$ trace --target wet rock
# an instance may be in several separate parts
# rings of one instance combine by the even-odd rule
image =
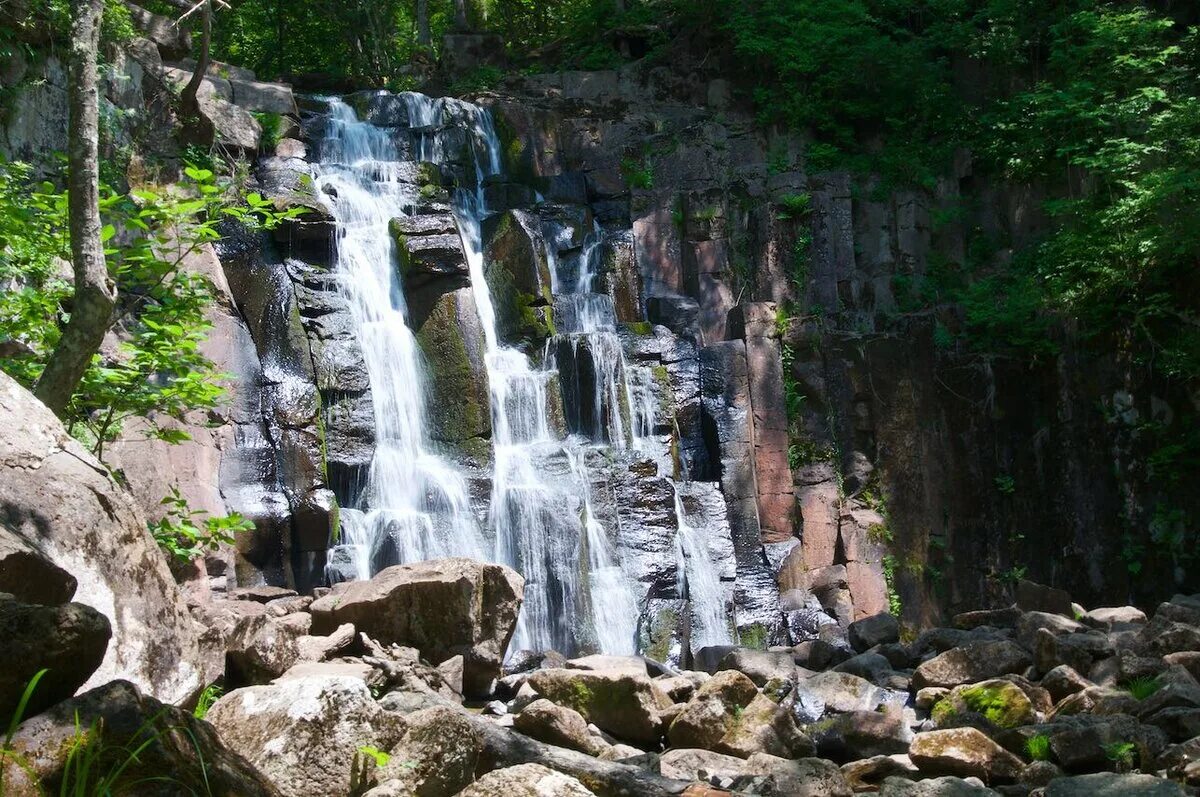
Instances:
[[[796,693],[811,695],[820,701],[830,712],[874,711],[878,706],[886,701],[886,694],[883,690],[860,677],[846,673],[832,672],[824,672],[801,681],[797,685]]]
[[[584,718],[617,737],[631,742],[650,745],[657,744],[663,730],[663,712],[671,706],[670,698],[646,676],[620,673],[562,669],[547,669],[532,673],[527,684],[540,695],[554,702],[578,711]]]
[[[899,641],[899,622],[893,615],[884,613],[861,619],[850,624],[848,631],[849,642],[855,651],[862,652],[878,645]]]
[[[507,797],[593,797],[593,793],[577,779],[535,763],[528,763],[491,771],[459,793],[457,797],[492,797],[496,795]]]
[[[390,749],[390,759],[378,774],[382,781],[398,781],[410,793],[419,797],[451,797],[473,781],[482,748],[482,740],[478,731],[461,710],[444,706],[420,710],[404,717],[408,728],[399,742]]]
[[[73,695],[101,664],[112,632],[108,619],[90,606],[78,603],[50,606],[26,604],[0,592],[0,638],[3,642],[6,665],[0,669],[0,716],[10,717],[14,715],[27,685],[40,670],[47,670],[30,697],[22,716],[29,717]]]
[[[909,755],[914,764],[923,772],[938,775],[945,774],[966,777],[979,777],[990,782],[1016,780],[1025,765],[1021,760],[1001,747],[975,728],[948,729],[916,734],[909,750]]]
[[[671,745],[677,747],[714,749],[733,724],[735,716],[755,699],[757,691],[753,682],[745,675],[735,670],[726,670],[716,674],[699,688],[696,693],[670,725],[668,735]]]
[[[547,743],[580,751],[592,755],[598,755],[608,746],[588,732],[587,722],[582,715],[570,708],[558,705],[546,699],[539,699],[524,707],[514,720],[514,729],[531,737]]]
[[[305,797],[314,793],[339,797],[349,797],[351,765],[361,745],[389,751],[404,734],[405,720],[384,710],[373,700],[366,684],[356,677],[336,676],[287,679],[274,684],[242,688],[226,694],[211,707],[206,717],[228,747],[242,753],[274,783],[284,797]]]
[[[141,694],[133,684],[118,679],[67,700],[20,724],[8,748],[14,752],[0,760],[0,777],[9,795],[71,793],[79,784],[77,779],[84,757],[75,758],[67,775],[67,754],[75,745],[80,729],[102,729],[103,750],[122,751],[123,770],[112,791],[148,797],[172,797],[184,793],[201,793],[221,797],[277,797],[282,792],[245,758],[247,751],[222,739],[209,723],[194,718],[190,712]],[[136,758],[124,753],[137,748]],[[90,750],[102,752],[98,745]]]
[[[1023,671],[1030,663],[1029,654],[1015,643],[1005,641],[973,643],[960,648],[953,648],[923,663],[913,673],[913,685],[918,689],[928,686],[954,687],[960,684],[976,682],[1010,673]]]
[[[718,666],[718,670],[736,670],[747,676],[757,686],[761,687],[774,678],[794,682],[796,677],[796,669],[791,652],[775,652],[738,648],[725,655]]]
[[[1050,782],[1045,789],[1045,797],[1182,797],[1188,793],[1178,784],[1151,775],[1137,774],[1120,774],[1107,772],[1056,779]]]
[[[464,658],[464,690],[469,696],[489,693],[491,683],[501,675],[503,654],[514,630],[523,594],[523,579],[514,571],[502,565],[484,564],[464,559],[444,559],[385,568],[369,580],[338,583],[330,594],[315,601],[311,606],[316,633],[329,632],[346,621],[384,645],[394,643],[418,648],[423,658],[436,665],[460,653]]]
[[[108,618],[113,634],[102,663],[83,687],[122,677],[134,683],[144,694],[168,702],[183,701],[198,693],[208,681],[196,626],[159,550],[129,494],[114,482],[105,468],[72,439],[50,411],[8,376],[0,373],[0,523],[22,538],[37,539],[42,553],[78,580],[78,602],[94,607]]]

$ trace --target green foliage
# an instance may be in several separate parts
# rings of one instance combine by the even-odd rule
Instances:
[[[232,217],[246,224],[272,226],[303,211],[277,212],[272,203],[255,193],[246,197],[246,205],[231,204],[209,169],[187,168],[188,185],[155,191],[143,187],[124,194],[103,186],[100,203],[109,272],[117,286],[119,305],[111,322],[119,342],[116,350],[96,355],[71,401],[65,421],[70,431],[102,459],[105,445],[118,437],[124,421],[135,416],[145,418],[149,435],[173,443],[188,439],[186,432],[164,419],[182,420],[190,411],[215,407],[223,395],[219,375],[200,349],[210,325],[204,314],[212,300],[212,286],[206,276],[181,267],[200,247],[218,239],[217,221]],[[25,164],[0,164],[0,282],[10,287],[0,295],[0,324],[9,343],[0,368],[29,387],[37,380],[61,333],[61,327],[69,313],[72,291],[66,193],[46,182],[35,185]]]
[[[1008,569],[999,573],[994,576],[998,581],[1014,586],[1020,581],[1026,578],[1028,570],[1027,566],[1013,566]]]
[[[209,684],[201,693],[193,712],[193,716],[199,719],[204,719],[212,706],[225,692],[224,687],[214,684]]]
[[[210,517],[206,511],[192,509],[179,491],[177,486],[172,485],[170,494],[162,499],[161,505],[168,507],[160,520],[147,524],[157,544],[177,562],[186,563],[204,555],[206,551],[216,551],[222,543],[233,544],[236,532],[252,530],[255,525],[236,512],[222,517]]]
[[[631,187],[646,190],[653,188],[654,180],[652,165],[647,157],[637,158],[630,156],[622,159],[620,163],[620,170],[625,180]]]
[[[811,212],[811,195],[807,193],[800,194],[790,194],[780,197],[776,202],[778,209],[778,217],[783,220],[794,219],[807,219]]]
[[[262,129],[261,147],[264,152],[273,152],[280,139],[284,120],[282,115],[274,112],[252,112]]]
[[[897,562],[893,555],[887,554],[882,558],[881,562],[887,593],[889,607],[888,612],[896,617],[902,617],[902,604],[897,590],[895,581]]]
[[[1050,739],[1048,735],[1044,734],[1036,734],[1026,739],[1024,747],[1027,755],[1031,761],[1049,761],[1051,756],[1050,749]]]
[[[1138,750],[1135,742],[1115,742],[1105,746],[1104,751],[1107,758],[1114,764],[1114,768],[1120,772],[1131,770],[1136,762]]]
[[[391,758],[389,753],[368,745],[358,746],[358,752],[363,755],[368,757],[373,760],[376,766],[381,768],[387,765]]]
[[[505,75],[498,67],[484,65],[477,68],[456,80],[449,88],[449,94],[457,96],[482,93],[493,89]]]
[[[1149,676],[1141,676],[1130,680],[1122,684],[1122,688],[1137,700],[1144,700],[1157,692],[1165,686],[1165,683],[1157,678]]]
[[[1020,705],[1009,699],[1012,694],[1011,690],[1000,687],[977,685],[962,690],[960,697],[969,710],[981,714],[991,723],[1001,728],[1011,728],[1021,724],[1024,718]]]
[[[1014,478],[1010,475],[1006,474],[1002,474],[995,477],[993,481],[998,492],[1005,495],[1013,495],[1016,490],[1016,484]]]

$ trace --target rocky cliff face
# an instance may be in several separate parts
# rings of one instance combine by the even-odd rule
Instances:
[[[620,71],[548,74],[516,79],[477,99],[495,121],[503,167],[480,186],[492,213],[481,232],[499,338],[552,368],[547,419],[560,437],[573,433],[620,450],[585,455],[590,506],[619,552],[640,608],[638,643],[645,649],[686,651],[695,624],[676,549],[682,522],[702,530],[724,606],[743,642],[799,641],[892,607],[914,626],[934,621],[946,610],[1005,602],[1022,575],[1062,585],[1087,602],[1115,591],[1146,601],[1188,579],[1186,562],[1132,581],[1122,556],[1128,524],[1147,525],[1155,478],[1127,467],[1149,422],[1173,429],[1191,408],[1120,353],[1101,357],[1064,335],[1061,354],[1034,365],[980,356],[935,334],[960,322],[951,311],[907,312],[909,283],[937,263],[963,261],[969,227],[981,226],[1020,242],[1038,232],[1035,195],[975,178],[968,156],[931,191],[897,191],[806,168],[803,140],[755,126],[715,69],[683,58],[671,66],[633,65]],[[196,419],[192,442],[174,450],[131,433],[113,454],[148,515],[173,482],[198,509],[243,512],[257,524],[197,582],[201,591],[266,583],[309,589],[349,565],[326,553],[343,532],[341,509],[360,507],[376,446],[373,387],[333,257],[336,228],[314,179],[329,107],[241,73],[209,80],[217,138],[249,153],[259,144],[249,109],[284,114],[284,139],[254,162],[253,178],[277,203],[307,205],[313,212],[271,235],[236,230],[188,266],[209,273],[219,290],[210,355],[234,377],[229,405],[218,418]],[[393,222],[397,274],[427,374],[430,438],[466,478],[475,517],[487,518],[494,442],[485,333],[450,200],[455,187],[474,183],[468,115],[451,102],[433,123],[416,125],[396,96],[366,92],[346,98],[357,115],[392,138],[406,167],[397,177],[416,197],[409,213]],[[4,125],[4,147],[17,156],[57,146],[60,80],[51,61],[36,66],[48,79],[17,92],[19,111]],[[166,113],[156,96],[188,65],[163,66],[177,44],[137,40],[117,65],[127,76],[107,88],[113,107]],[[579,339],[579,302],[563,300],[562,284],[585,257],[596,265],[591,288],[609,303],[615,343]],[[947,223],[945,210],[964,197],[973,209]],[[619,354],[614,392],[598,377]],[[636,433],[645,446],[613,446],[616,428],[624,439]]]

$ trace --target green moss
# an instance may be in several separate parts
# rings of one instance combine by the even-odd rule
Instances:
[[[587,710],[593,701],[595,696],[591,689],[579,679],[570,681],[567,687],[567,694],[563,696],[563,703],[585,715]]]
[[[994,686],[980,685],[964,689],[959,695],[964,704],[972,711],[981,714],[990,722],[1001,728],[1011,728],[1022,724],[1028,717],[1024,706],[1012,698],[1020,691],[1015,685],[1003,686]]]
[[[649,634],[649,644],[646,648],[646,655],[655,661],[664,662],[668,658],[673,637],[679,622],[678,612],[668,607],[658,611]]]
[[[551,307],[547,305],[539,306],[535,305],[536,298],[530,294],[517,292],[515,298],[517,317],[521,335],[534,340],[548,338],[556,334]]]
[[[1037,734],[1025,740],[1025,752],[1032,761],[1050,761],[1050,740],[1048,735],[1044,734]]]
[[[765,626],[760,623],[754,623],[739,631],[739,644],[744,647],[756,649],[765,649],[768,636],[768,632]]]
[[[958,712],[952,700],[946,699],[942,699],[933,706],[930,715],[933,720],[939,728],[948,726],[954,719],[957,716]]]
[[[623,325],[634,334],[644,336],[653,334],[653,325],[647,321],[636,321],[634,322],[627,322]]]

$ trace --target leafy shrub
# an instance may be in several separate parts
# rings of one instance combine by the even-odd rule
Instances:
[[[1130,680],[1122,684],[1122,688],[1137,700],[1144,700],[1159,691],[1165,685],[1160,679],[1149,676],[1142,676]]]
[[[222,543],[233,544],[236,532],[254,529],[254,524],[236,512],[222,517],[210,517],[206,511],[192,509],[179,491],[177,486],[172,485],[170,494],[162,499],[161,504],[167,507],[166,513],[159,521],[148,524],[153,537],[162,549],[173,557],[176,562],[183,563],[189,562],[203,555],[207,551],[216,551]]]
[[[1025,751],[1028,757],[1033,761],[1050,761],[1050,740],[1048,735],[1044,734],[1037,734],[1026,739],[1025,744]]]

